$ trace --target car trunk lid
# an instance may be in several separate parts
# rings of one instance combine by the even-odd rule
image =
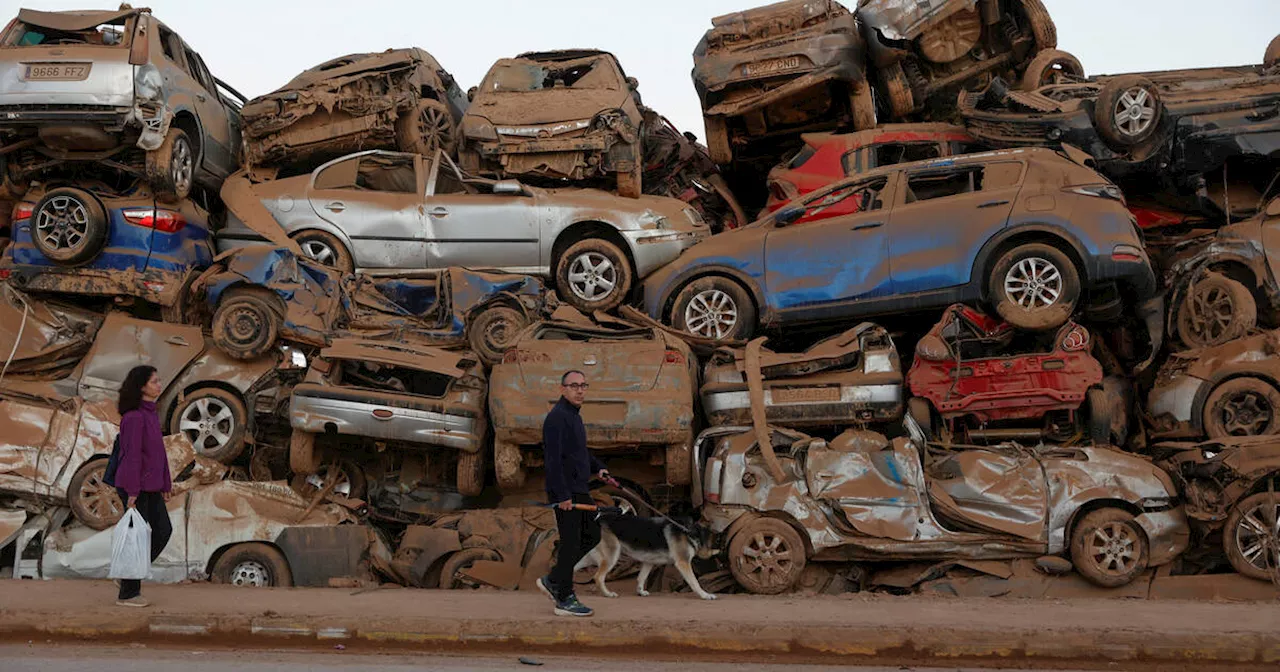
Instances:
[[[17,75],[0,81],[0,99],[7,105],[92,105],[107,108],[132,106],[134,93],[134,66],[130,64],[131,46],[138,19],[136,10],[105,12],[41,12],[23,9],[8,27],[0,40],[0,67]]]

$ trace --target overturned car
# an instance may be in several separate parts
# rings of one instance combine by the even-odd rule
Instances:
[[[1157,438],[1210,439],[1280,434],[1280,391],[1274,382],[1280,379],[1280,331],[1265,331],[1234,340],[1221,345],[1173,353],[1159,371],[1149,394],[1147,406],[1151,435]]]

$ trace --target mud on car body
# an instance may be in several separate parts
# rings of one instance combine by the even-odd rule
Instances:
[[[453,78],[429,53],[416,47],[342,56],[311,67],[275,91],[247,102],[243,109],[246,166],[255,177],[272,176],[280,166],[313,165],[357,150],[383,148],[432,155],[438,148],[451,153],[456,149],[458,124],[469,103]]]
[[[239,95],[211,75],[199,55],[147,9],[124,6],[118,11],[41,12],[23,8],[0,36],[0,144],[5,151],[4,190],[17,197],[31,178],[50,167],[71,161],[85,161],[147,178],[155,192],[166,199],[185,199],[197,185],[215,193],[223,179],[238,168],[240,149]]]
[[[987,300],[1004,320],[1025,329],[1054,329],[1066,322],[1088,291],[1117,288],[1131,301],[1143,301],[1155,293],[1154,275],[1136,227],[1118,189],[1101,175],[1046,149],[989,152],[880,168],[823,188],[744,228],[717,235],[692,248],[648,278],[643,287],[644,307],[649,316],[696,335],[719,339],[748,337],[761,323],[765,328],[945,307],[958,301]]]
[[[120,193],[101,183],[50,184],[31,187],[13,207],[12,243],[0,258],[0,277],[7,277],[16,285],[27,290],[108,297],[134,297],[160,306],[168,320],[182,321],[188,283],[214,259],[209,214],[189,199],[170,204],[158,203],[151,192],[140,184]]]
[[[469,173],[502,177],[515,176],[556,181],[569,180],[577,182],[612,177],[621,196],[633,198],[642,194],[643,150],[641,143],[642,117],[635,80],[626,76],[613,53],[585,49],[544,52],[532,52],[496,62],[484,77],[463,120],[459,161]]]
[[[1221,345],[1172,353],[1160,369],[1149,393],[1147,407],[1151,436],[1161,438],[1219,439],[1230,437],[1280,434],[1280,341],[1280,331],[1265,331],[1240,338]]]
[[[1011,558],[1066,554],[1084,577],[1101,586],[1124,586],[1149,567],[1166,564],[1188,547],[1189,529],[1172,480],[1149,461],[1107,448],[1028,448],[1013,444],[939,451],[926,445],[918,429],[891,441],[873,431],[849,430],[829,442],[786,429],[765,429],[770,445],[762,452],[752,427],[722,427],[703,431],[695,445],[696,466],[709,454],[693,501],[702,506],[702,517],[724,540],[730,569],[738,583],[751,593],[774,594],[792,589],[808,561],[880,561]]]

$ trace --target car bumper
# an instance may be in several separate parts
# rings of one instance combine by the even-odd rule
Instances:
[[[125,98],[125,105],[107,104],[68,104],[64,103],[50,104],[8,104],[0,105],[0,127],[21,127],[53,123],[93,123],[111,129],[122,129],[134,114],[133,102]]]
[[[1128,289],[1134,299],[1143,301],[1156,295],[1158,287],[1155,275],[1146,252],[1135,246],[1126,244],[1118,251],[1111,251],[1108,256],[1096,257],[1090,278],[1091,285],[1111,281],[1119,283]],[[1118,260],[1112,255],[1131,252],[1131,248],[1137,249],[1140,255],[1140,260]]]
[[[683,231],[673,230],[655,231],[651,230],[637,231],[624,231],[620,232],[629,243],[636,267],[636,280],[642,279],[677,258],[682,252],[708,237],[710,232],[704,228],[698,231]]]
[[[1189,547],[1190,537],[1190,530],[1183,506],[1178,506],[1164,511],[1143,513],[1135,518],[1135,522],[1144,530],[1148,539],[1149,566],[1158,566],[1170,562]]]
[[[858,422],[889,422],[901,417],[903,408],[903,389],[901,384],[879,384],[875,385],[843,386],[839,390],[839,399],[832,401],[824,390],[829,388],[795,389],[795,401],[778,402],[773,389],[764,390],[766,417],[769,422],[791,427],[831,425]],[[704,410],[711,425],[751,425],[750,395],[745,385],[705,385],[701,394]]]
[[[346,399],[337,399],[304,390],[295,390],[290,407],[290,424],[295,429],[315,433],[335,432],[339,434],[413,443],[474,453],[481,449],[484,430],[484,421],[479,409],[472,409],[469,414],[439,410],[428,410],[423,407],[409,408],[373,400],[360,401],[355,393]],[[382,414],[385,418],[377,416],[375,412]],[[347,391],[335,390],[338,394]]]
[[[66,269],[50,267],[7,264],[0,264],[0,278],[6,277],[15,286],[23,290],[52,292],[93,296],[131,296],[162,306],[173,306],[180,300],[190,277],[194,276],[195,271],[129,270],[102,270],[82,267]]]
[[[1192,376],[1178,375],[1164,381],[1158,378],[1149,396],[1147,411],[1151,419],[1152,427],[1152,435],[1162,438],[1197,438],[1203,435],[1203,415],[1197,412],[1198,401],[1207,395],[1209,382]]]

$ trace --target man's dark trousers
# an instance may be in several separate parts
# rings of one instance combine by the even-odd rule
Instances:
[[[593,549],[600,540],[600,528],[593,511],[567,510],[555,508],[559,538],[559,547],[557,561],[550,574],[551,586],[549,586],[558,601],[562,601],[574,592],[573,570],[578,561]],[[572,502],[583,504],[596,504],[588,494],[572,494]]]

